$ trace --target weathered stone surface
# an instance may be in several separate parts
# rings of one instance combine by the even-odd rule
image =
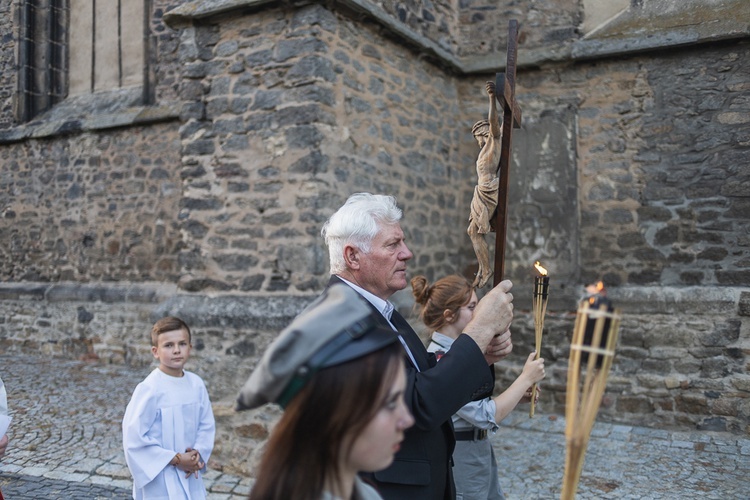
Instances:
[[[279,331],[311,301],[313,297],[274,296],[257,297],[236,295],[232,296],[211,297],[187,295],[176,295],[158,305],[152,314],[156,318],[169,315],[178,315],[190,324],[206,327],[229,326],[233,328],[247,328],[255,330],[272,330]]]

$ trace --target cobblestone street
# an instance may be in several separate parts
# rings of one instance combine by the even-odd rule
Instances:
[[[7,454],[0,464],[0,488],[8,500],[35,499],[131,498],[132,479],[126,465],[122,449],[121,424],[126,405],[134,388],[152,369],[36,357],[18,356],[0,356],[0,372],[8,392],[9,411],[13,419],[9,433],[11,441]],[[203,479],[213,499],[242,498],[249,493],[250,480],[209,470]]]
[[[151,369],[119,366],[37,357],[0,355],[0,372],[8,390],[9,407],[12,418],[9,449],[0,466],[0,487],[7,500],[26,499],[129,499],[132,484],[122,451],[120,426],[125,407],[133,389]],[[600,423],[595,426],[588,449],[577,498],[671,499],[675,498],[750,499],[750,437],[710,432],[667,432],[662,430]],[[565,459],[564,418],[543,414],[543,407],[534,419],[529,419],[525,409],[519,409],[508,418],[493,439],[500,464],[500,481],[509,499],[538,499],[559,498]],[[246,497],[252,480],[210,470],[204,477],[211,499],[229,499]]]

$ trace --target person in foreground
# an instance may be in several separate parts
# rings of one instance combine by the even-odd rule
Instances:
[[[7,416],[8,412],[7,403],[7,399],[5,387],[1,377],[0,379],[0,415]],[[3,432],[0,438],[0,458],[2,458],[5,454],[9,440],[8,436]],[[0,490],[0,500],[4,498],[2,493]]]
[[[249,498],[267,500],[332,500],[336,499],[377,500],[381,498],[375,489],[357,476],[359,471],[375,471],[390,465],[407,429],[415,422],[404,403],[405,375],[401,349],[392,331],[382,329],[370,316],[370,311],[350,288],[340,285],[331,288],[294,320],[269,347],[237,397],[237,410],[247,410],[273,401],[286,409],[269,439]]]
[[[477,306],[475,315],[440,363],[428,352],[416,333],[388,300],[391,295],[407,286],[406,265],[413,255],[406,245],[400,223],[402,213],[393,197],[366,193],[358,193],[351,196],[341,208],[331,216],[321,230],[329,249],[331,277],[328,287],[345,283],[359,294],[360,300],[368,306],[372,318],[385,328],[395,331],[402,346],[406,369],[405,403],[415,418],[415,425],[406,432],[403,444],[390,467],[365,476],[376,484],[385,499],[431,500],[456,498],[450,462],[454,444],[451,416],[469,401],[490,395],[494,387],[494,377],[491,365],[511,352],[512,346],[509,327],[512,319],[511,283],[505,280],[486,294]]]
[[[200,472],[204,472],[214,445],[215,423],[210,400],[203,380],[197,375],[184,369],[192,348],[190,328],[180,318],[166,317],[156,321],[151,331],[152,353],[159,364],[144,381],[138,384],[127,406],[122,424],[123,440],[126,462],[134,480],[133,499],[205,499],[206,492]]]
[[[7,416],[8,414],[7,397],[5,387],[1,377],[0,380],[0,415]],[[7,434],[3,433],[2,437],[0,437],[0,459],[4,456],[9,440]]]
[[[503,419],[524,399],[530,400],[530,390],[533,384],[543,379],[545,374],[543,357],[535,360],[535,351],[528,356],[522,372],[509,388],[496,397],[488,397],[468,403],[452,416],[457,443],[453,454],[457,498],[476,500],[500,500],[505,498],[499,483],[497,463],[493,449],[488,437],[488,431],[495,433],[498,428],[497,423]],[[447,353],[471,319],[478,301],[474,288],[463,276],[449,275],[430,285],[424,276],[416,276],[411,280],[412,290],[416,303],[420,306],[420,316],[425,326],[433,332],[427,350],[436,354],[439,361]]]

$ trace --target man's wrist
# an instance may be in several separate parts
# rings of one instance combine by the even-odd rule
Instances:
[[[175,466],[175,467],[179,465],[181,461],[180,455],[178,452],[172,459],[169,463],[170,465]]]
[[[471,338],[483,353],[487,348],[490,341],[484,338],[483,337],[483,332],[476,328],[465,328],[461,333]]]

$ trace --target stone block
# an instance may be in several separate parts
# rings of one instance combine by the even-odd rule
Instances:
[[[616,401],[615,408],[618,413],[641,414],[650,413],[652,410],[652,405],[648,398],[640,396],[619,396]]]
[[[742,291],[740,294],[738,308],[738,314],[741,316],[750,316],[750,292]]]
[[[705,414],[708,408],[706,397],[700,394],[690,393],[684,393],[676,396],[675,399],[676,409],[681,412],[700,415]]]
[[[732,386],[738,390],[745,392],[750,393],[750,376],[746,375],[736,374],[731,381]]]
[[[302,83],[311,80],[322,80],[328,82],[334,82],[336,79],[336,75],[333,69],[332,63],[324,57],[311,55],[303,57],[290,68],[286,76],[291,83]]]

